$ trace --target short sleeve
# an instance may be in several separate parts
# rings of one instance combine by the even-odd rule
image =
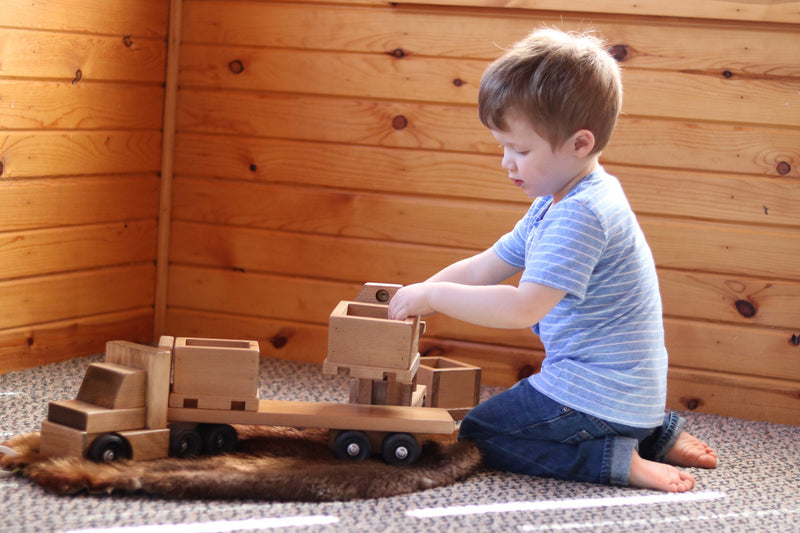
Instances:
[[[535,282],[566,291],[581,300],[585,297],[592,274],[606,248],[606,234],[599,218],[579,201],[566,200],[554,205],[547,213],[537,228],[534,237],[529,241],[522,280]]]

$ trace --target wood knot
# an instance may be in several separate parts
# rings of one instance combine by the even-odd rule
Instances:
[[[82,78],[83,74],[81,69],[77,69],[75,73],[75,77],[73,79],[71,83],[74,85],[80,82]]]
[[[751,318],[755,316],[757,312],[756,306],[751,302],[747,300],[741,299],[735,302],[735,306],[737,310],[743,317],[747,318]]]
[[[796,334],[793,334],[790,339],[791,344],[795,346],[796,346],[800,345],[800,335]]]
[[[274,348],[279,349],[285,347],[288,342],[289,338],[283,334],[279,333],[275,335],[269,340],[271,344]]]
[[[701,399],[695,398],[681,398],[680,403],[686,407],[686,409],[694,411],[705,404]]]
[[[123,40],[124,46],[130,48],[133,44],[133,40],[131,36],[129,35],[125,35],[124,37],[123,35]]]
[[[524,364],[518,369],[517,374],[517,381],[525,379],[538,372],[537,366],[529,364]]]
[[[256,172],[258,167],[257,166],[256,164],[252,163],[248,167],[251,172]]]
[[[401,130],[407,127],[408,123],[408,119],[402,115],[398,115],[393,118],[392,123],[392,127],[397,130]]]
[[[627,59],[628,53],[628,49],[627,45],[621,44],[616,44],[611,47],[608,52],[615,60],[619,62],[623,62]]]
[[[727,79],[729,79],[733,77],[733,73],[729,70],[725,70],[722,72],[722,76]]]
[[[463,86],[465,82],[459,78],[455,78],[452,82],[454,86],[459,87]]]
[[[779,175],[786,175],[790,173],[791,171],[791,166],[788,162],[784,161],[780,161],[782,162],[778,162],[776,166],[776,170]]]
[[[403,49],[401,48],[397,48],[389,52],[389,56],[390,55],[396,58],[402,58],[406,55]]]
[[[232,61],[228,64],[229,70],[234,74],[238,75],[246,69],[243,64],[240,60],[236,59]]]
[[[0,175],[1,177],[4,171],[4,163],[1,159],[0,162]]]

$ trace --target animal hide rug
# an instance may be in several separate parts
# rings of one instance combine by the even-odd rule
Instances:
[[[338,461],[328,449],[328,431],[257,426],[237,426],[239,441],[236,454],[179,459],[168,458],[145,461],[122,461],[111,464],[98,464],[82,458],[44,458],[38,454],[39,433],[31,433],[17,436],[3,444],[17,454],[0,455],[0,465],[31,479],[50,491],[66,495],[86,491],[90,493],[142,493],[177,499],[257,499],[279,501],[336,501],[388,497],[452,484],[476,472],[481,466],[480,453],[474,444],[436,436],[423,440],[421,460],[410,466],[391,466],[374,457],[360,462]]]

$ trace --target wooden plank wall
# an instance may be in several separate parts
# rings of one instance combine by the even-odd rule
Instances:
[[[505,9],[502,2],[476,0],[468,7],[350,1],[295,3],[228,0],[184,0],[178,100],[171,258],[166,330],[172,334],[259,338],[263,354],[320,362],[325,354],[328,315],[339,300],[353,298],[363,281],[408,283],[423,279],[450,262],[488,247],[525,212],[527,200],[506,183],[495,141],[476,119],[476,91],[483,68],[506,46],[542,23],[578,30],[590,22],[610,40],[624,66],[625,114],[602,160],[620,177],[656,255],[664,299],[668,346],[671,355],[670,406],[789,423],[800,423],[800,348],[791,341],[800,331],[800,65],[797,1],[782,5],[792,25],[757,21],[778,17],[751,10],[736,21],[656,17],[666,4],[650,4],[647,16]],[[484,368],[484,382],[507,385],[537,369],[543,353],[531,332],[478,329],[439,316],[430,318],[424,347],[429,353],[456,356]],[[681,9],[697,6],[699,16],[735,17],[700,2],[677,2]]]
[[[0,10],[0,284],[0,372],[103,351],[106,340],[121,338],[150,342],[153,334],[153,301],[165,63],[168,6],[160,0],[127,0],[35,2],[3,0]]]

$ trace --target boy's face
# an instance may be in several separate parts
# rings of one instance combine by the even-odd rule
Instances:
[[[559,201],[574,185],[594,169],[596,158],[586,156],[584,151],[580,150],[575,135],[554,150],[549,143],[536,132],[527,120],[514,113],[510,113],[506,120],[508,131],[490,130],[504,151],[502,167],[508,171],[509,178],[531,198],[553,195],[555,202]]]

